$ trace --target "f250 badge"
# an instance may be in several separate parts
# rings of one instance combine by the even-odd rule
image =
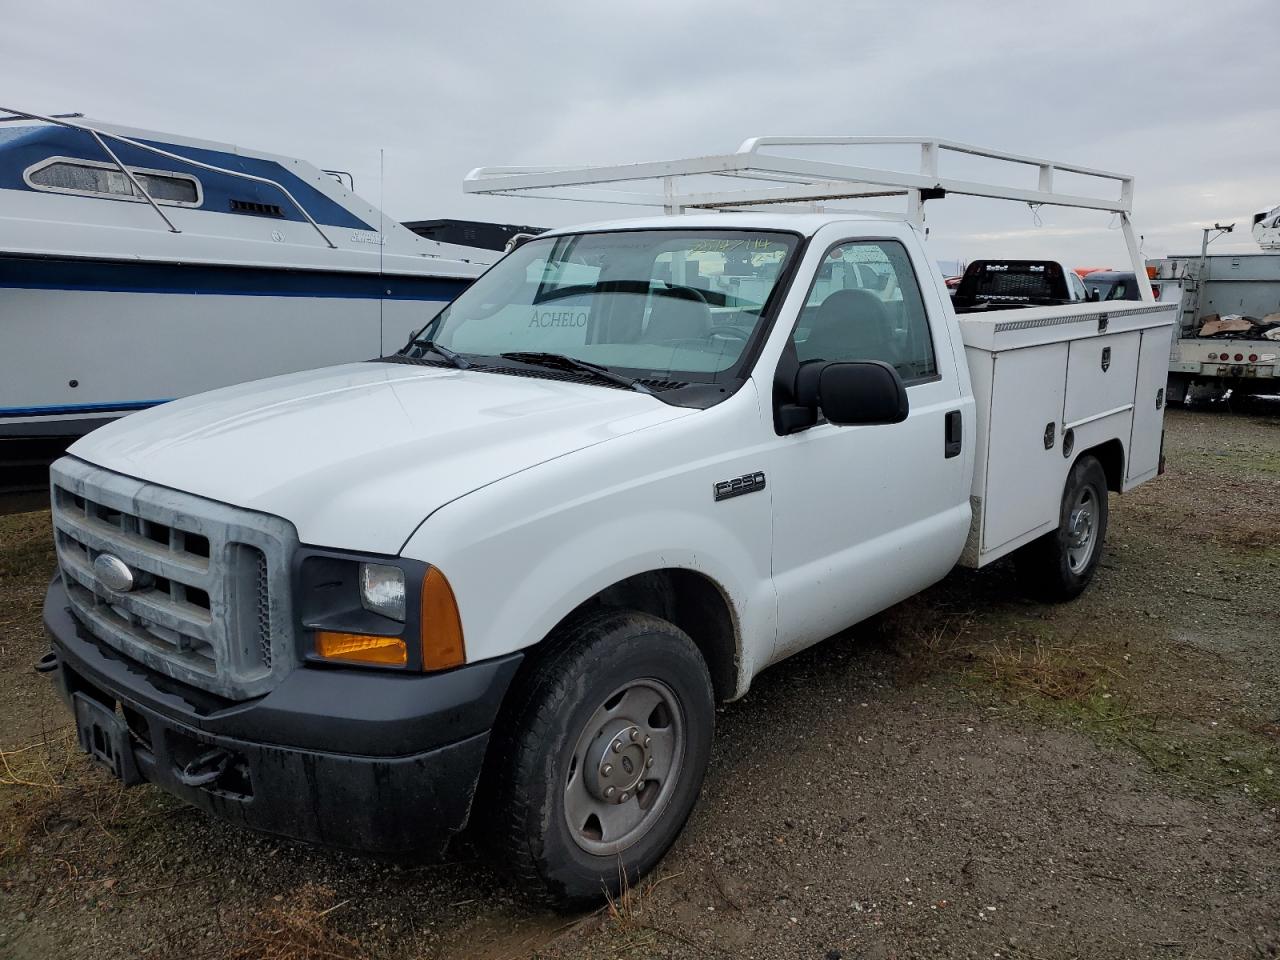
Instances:
[[[754,472],[729,480],[716,482],[713,487],[714,500],[717,502],[746,494],[764,490],[766,486],[766,475],[762,472]]]

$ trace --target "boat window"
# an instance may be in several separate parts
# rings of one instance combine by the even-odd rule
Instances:
[[[33,189],[89,196],[98,196],[145,202],[122,171],[112,164],[68,158],[52,158],[27,169],[24,179]],[[130,167],[130,171],[150,196],[158,203],[183,206],[199,206],[202,199],[199,181],[193,176],[169,172]]]

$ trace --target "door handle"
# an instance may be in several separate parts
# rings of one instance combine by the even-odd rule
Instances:
[[[945,441],[944,446],[945,458],[952,458],[961,454],[963,433],[962,426],[962,411],[954,410],[947,413],[945,417]]]

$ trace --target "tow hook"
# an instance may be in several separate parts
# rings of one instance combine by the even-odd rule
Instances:
[[[40,658],[34,666],[35,673],[46,674],[54,672],[59,667],[59,659],[57,653],[53,651],[49,651]]]
[[[206,786],[215,782],[224,774],[232,758],[232,754],[222,748],[213,748],[197,756],[177,772],[178,779],[184,786],[194,788]]]

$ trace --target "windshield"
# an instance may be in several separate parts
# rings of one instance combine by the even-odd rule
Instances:
[[[558,354],[637,377],[667,381],[715,382],[733,375],[759,325],[798,238],[786,233],[708,230],[640,230],[558,236],[529,241],[504,258],[423,328],[405,351],[409,357],[428,357],[427,340],[465,357],[493,357],[505,354]]]
[[[1096,294],[1096,300],[1107,300],[1116,297],[1118,287],[1118,298],[1122,298],[1124,289],[1123,283],[1112,280],[1096,280],[1086,277],[1085,282],[1091,294]]]
[[[1098,300],[1121,300],[1140,299],[1135,282],[1131,274],[1114,278],[1098,279],[1091,277],[1086,277],[1085,282],[1091,292],[1096,291]]]

